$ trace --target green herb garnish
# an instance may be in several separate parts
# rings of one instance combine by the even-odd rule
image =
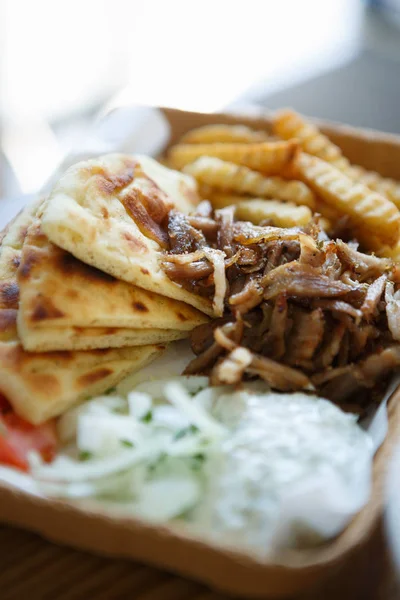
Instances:
[[[195,455],[194,454],[192,458],[198,461],[200,461],[200,462],[205,460],[205,455],[203,453],[199,453]]]
[[[197,454],[192,456],[192,468],[195,470],[199,470],[201,467],[206,457],[205,456],[203,453],[199,453]]]
[[[105,393],[107,395],[115,394],[117,390],[117,388],[116,387],[112,387],[108,389]]]
[[[120,441],[122,445],[127,447],[132,448],[134,447],[134,443],[132,441],[125,439],[121,439]]]
[[[82,450],[79,454],[79,460],[82,461],[86,461],[93,457],[91,452],[86,450]]]
[[[141,419],[142,422],[147,423],[151,422],[152,421],[153,415],[152,410],[149,410]]]
[[[167,453],[163,452],[161,452],[158,458],[150,465],[149,466],[149,472],[154,472],[167,458]]]
[[[183,428],[177,431],[173,439],[176,441],[184,437],[189,434],[193,434],[198,432],[200,430],[199,429],[196,425],[192,424],[191,425]]]

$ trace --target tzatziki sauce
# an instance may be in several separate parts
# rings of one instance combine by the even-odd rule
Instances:
[[[249,393],[242,391],[218,397],[211,414],[229,429],[229,434],[222,440],[220,448],[210,457],[205,466],[207,484],[202,499],[194,513],[194,521],[201,530],[217,540],[223,540],[235,546],[245,545],[262,553],[272,546],[301,544],[336,535],[368,500],[370,492],[373,446],[370,438],[357,423],[357,416],[344,412],[327,400],[300,393],[287,394],[277,393]]]

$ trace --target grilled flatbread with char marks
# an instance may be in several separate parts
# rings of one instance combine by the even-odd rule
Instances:
[[[148,175],[148,165],[152,159],[115,154],[78,163],[69,169],[54,187],[45,206],[42,222],[43,231],[53,243],[66,250],[82,261],[116,277],[145,289],[189,304],[210,315],[214,314],[211,299],[199,296],[170,280],[163,271],[161,263],[169,243],[165,227],[169,210],[174,207],[183,210],[182,202],[174,196],[174,189],[169,195],[166,183],[170,177],[175,182],[183,176],[159,165]],[[163,181],[157,177],[155,171],[163,173]],[[186,178],[180,182],[187,187]]]
[[[190,332],[182,330],[168,329],[155,329],[96,327],[83,328],[79,327],[56,327],[32,329],[25,333],[23,344],[25,350],[43,352],[68,350],[90,350],[106,348],[121,348],[131,346],[143,346],[149,344],[162,344],[187,338]]]
[[[187,304],[144,290],[115,278],[78,260],[70,254],[51,243],[41,230],[40,212],[28,230],[22,250],[21,262],[17,275],[20,297],[18,316],[18,334],[26,350],[35,351],[82,349],[139,345],[166,342],[184,338],[195,327],[207,321],[206,316]]]
[[[16,412],[35,425],[60,414],[83,398],[103,392],[117,383],[128,374],[139,369],[158,355],[164,348],[159,345],[150,345],[128,348],[73,352],[29,353],[24,350],[17,336],[16,325],[19,297],[16,273],[20,260],[21,250],[27,227],[31,222],[37,206],[31,205],[22,212],[10,227],[7,235],[12,245],[5,244],[6,235],[0,248],[0,390],[7,398]]]

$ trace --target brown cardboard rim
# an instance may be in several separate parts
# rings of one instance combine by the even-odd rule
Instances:
[[[375,457],[373,468],[373,487],[370,501],[354,518],[349,525],[338,537],[322,546],[304,551],[287,551],[269,560],[261,561],[247,554],[212,545],[195,539],[184,526],[174,529],[148,524],[137,519],[111,514],[88,501],[77,503],[34,496],[5,484],[0,483],[0,520],[30,529],[53,541],[112,557],[127,557],[162,568],[207,584],[225,593],[250,597],[280,597],[300,591],[324,578],[367,543],[378,526],[384,505],[383,494],[387,464],[396,442],[400,437],[400,390],[397,390],[388,403],[389,429],[385,440]],[[400,177],[400,137],[344,127],[327,126],[323,128],[341,146],[355,163],[375,169],[387,175]],[[263,113],[256,116],[190,113],[171,109],[162,109],[171,125],[173,142],[188,129],[208,123],[246,123],[255,128],[269,129],[270,115]]]

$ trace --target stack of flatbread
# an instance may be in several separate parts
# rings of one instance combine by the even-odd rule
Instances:
[[[195,182],[191,177],[167,169],[148,157],[109,155],[102,158],[79,163],[68,170],[47,198],[38,200],[23,210],[6,228],[0,236],[0,390],[20,415],[35,424],[57,415],[81,399],[107,390],[129,373],[139,369],[159,354],[168,342],[186,337],[193,328],[205,322],[213,310],[209,301],[193,294],[169,280],[161,268],[163,253],[163,233],[160,223],[172,207],[190,213],[198,201]]]

